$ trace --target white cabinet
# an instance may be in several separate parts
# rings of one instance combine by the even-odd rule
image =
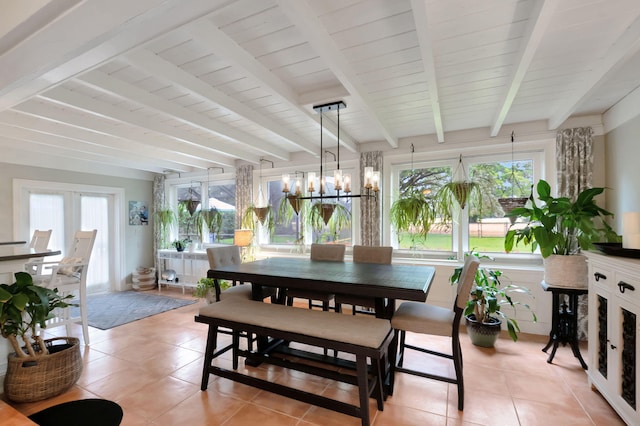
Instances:
[[[200,279],[206,277],[209,266],[208,260],[206,252],[201,251],[191,252],[178,252],[174,250],[159,250],[158,254],[159,260],[159,290],[164,285],[171,285],[182,286],[183,294],[186,287],[194,287]],[[177,280],[169,281],[162,279],[163,272],[170,269],[176,271]]]
[[[638,411],[638,395],[636,385],[640,379],[637,364],[640,354],[639,346],[637,342],[640,310],[640,260],[592,253],[588,253],[589,275],[589,336],[588,340],[589,362],[588,378],[590,382],[606,399],[627,424],[640,425],[640,415]]]

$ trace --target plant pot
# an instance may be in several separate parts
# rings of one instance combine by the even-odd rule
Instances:
[[[551,255],[544,259],[544,281],[549,285],[555,287],[586,288],[588,284],[588,269],[585,255]]]
[[[505,216],[507,215],[516,208],[524,207],[529,198],[527,197],[508,197],[506,198],[498,198],[498,202],[501,206],[504,212]],[[511,224],[515,223],[517,218],[518,217],[514,216],[509,218]]]
[[[8,355],[8,362],[4,385],[5,397],[15,402],[31,402],[43,400],[61,394],[73,386],[79,378],[82,372],[82,363],[79,339],[71,337],[45,339],[45,345],[50,353],[46,355],[20,357],[13,353]]]
[[[302,201],[299,197],[291,195],[290,195],[288,196],[287,197],[288,201],[295,212],[297,216],[298,212],[299,213],[301,207]]]
[[[324,202],[321,206],[321,214],[325,225],[328,225],[328,223],[332,216],[335,209],[335,204],[324,204]]]
[[[269,208],[270,207],[257,207],[253,209],[256,216],[263,226],[266,219]]]
[[[500,333],[502,321],[500,319],[491,317],[491,323],[480,322],[475,319],[475,315],[472,314],[465,317],[467,333],[469,336],[472,343],[477,346],[490,348],[494,346],[497,339]]]

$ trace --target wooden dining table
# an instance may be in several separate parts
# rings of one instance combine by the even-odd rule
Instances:
[[[435,268],[430,266],[397,264],[388,265],[345,262],[316,261],[305,258],[285,258],[275,257],[234,265],[222,266],[208,271],[207,278],[232,280],[251,283],[253,300],[262,300],[263,295],[262,286],[278,287],[285,296],[287,289],[302,289],[364,297],[375,298],[375,313],[378,318],[392,319],[397,300],[404,300],[425,302],[435,275]],[[281,346],[272,345],[266,336],[258,336],[258,352],[266,350],[281,350],[286,353],[339,367],[353,369],[352,363],[335,357],[318,356],[314,354]],[[395,337],[389,349],[389,365],[385,366],[385,395],[391,395],[393,391],[393,378],[389,373],[391,364],[395,363],[397,342]],[[248,365],[257,366],[261,361],[246,359]]]
[[[375,298],[376,304],[375,312],[377,317],[390,319],[394,313],[397,300],[425,301],[435,274],[435,268],[430,266],[395,264],[388,265],[344,262],[317,261],[304,258],[269,258],[256,261],[219,267],[208,271],[208,278],[233,280],[244,282],[251,282],[253,298],[260,301],[262,296],[261,286],[270,286],[282,289],[303,289],[331,293]]]

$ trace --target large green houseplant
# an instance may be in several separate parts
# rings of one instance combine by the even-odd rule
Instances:
[[[32,284],[32,276],[25,272],[17,272],[15,276],[15,282],[11,284],[0,284],[0,334],[9,340],[14,352],[8,354],[7,367],[4,383],[5,397],[16,402],[31,402],[49,398],[65,391],[77,381],[82,371],[82,361],[78,338],[63,337],[44,339],[38,331],[47,327],[46,321],[54,317],[52,310],[76,305],[68,302],[73,295],[61,296],[57,289],[50,289]]]
[[[516,208],[507,215],[510,217],[523,218],[525,222],[524,226],[517,222],[511,226],[505,237],[504,243],[505,251],[510,252],[520,243],[531,246],[532,251],[538,249],[545,260],[545,281],[550,285],[574,287],[586,285],[586,263],[584,257],[580,255],[581,250],[591,249],[596,241],[618,241],[619,238],[605,220],[612,213],[596,205],[595,197],[603,192],[604,188],[591,188],[582,190],[574,202],[566,197],[552,197],[550,185],[541,179],[536,186],[538,197],[542,204],[538,205],[532,193],[529,198],[530,206]]]
[[[515,309],[518,304],[530,310],[530,305],[512,299],[513,294],[530,295],[530,291],[525,287],[512,284],[504,284],[500,281],[503,275],[500,270],[483,267],[478,267],[474,279],[474,286],[471,291],[464,313],[468,333],[473,344],[484,347],[493,347],[501,329],[502,320],[506,322],[508,333],[512,340],[517,342],[520,329],[517,321],[502,310],[502,306],[509,306]],[[451,285],[457,285],[462,271],[462,267],[455,269],[450,279]],[[488,256],[481,255],[476,252],[469,252],[466,256],[475,256],[481,259],[492,259]],[[532,311],[533,321],[537,321],[536,315]]]

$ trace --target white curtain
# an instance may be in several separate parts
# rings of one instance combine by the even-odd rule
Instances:
[[[590,126],[581,128],[563,129],[557,131],[556,140],[557,180],[558,196],[564,196],[575,200],[581,191],[592,187],[593,163],[593,130]],[[578,305],[578,338],[582,340],[587,339],[588,315],[588,308],[587,295],[579,296]]]
[[[380,190],[375,198],[361,198],[360,207],[360,217],[361,231],[360,244],[367,246],[381,246],[381,203],[382,185],[380,185]],[[360,182],[364,182],[364,167],[371,166],[376,170],[380,171],[380,176],[383,176],[382,165],[383,167],[383,156],[382,151],[361,152],[360,159]],[[366,192],[363,187],[361,194]]]

